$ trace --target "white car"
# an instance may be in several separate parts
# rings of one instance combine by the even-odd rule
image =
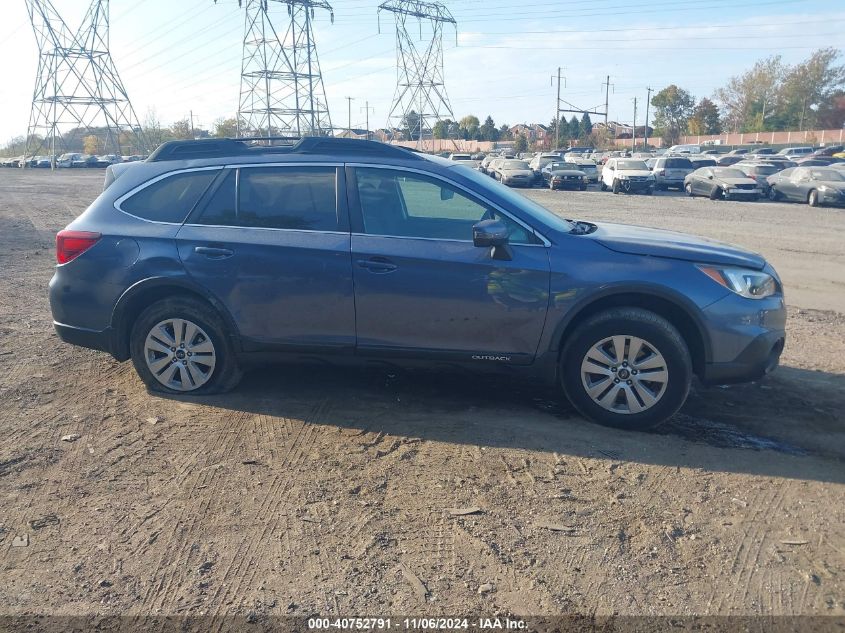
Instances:
[[[785,157],[789,159],[793,159],[801,157],[806,156],[813,153],[814,149],[811,147],[792,147],[786,148],[780,150],[777,155]]]
[[[648,195],[653,194],[655,186],[655,178],[644,161],[630,158],[610,158],[604,166],[601,173],[600,187],[602,191],[611,190],[616,194],[622,192],[630,193],[641,192]]]
[[[466,166],[472,169],[477,169],[481,161],[475,160],[473,159],[471,154],[457,153],[453,153],[449,155],[449,160],[453,161]]]
[[[701,148],[699,145],[691,144],[683,144],[681,145],[673,145],[668,149],[667,153],[672,154],[701,154]]]

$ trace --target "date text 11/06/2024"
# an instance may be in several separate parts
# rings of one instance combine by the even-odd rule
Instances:
[[[414,630],[459,630],[463,629],[496,630],[525,630],[526,624],[523,620],[497,617],[472,619],[466,618],[392,618],[363,617],[359,618],[308,618],[307,627],[312,630],[389,630],[393,629]]]

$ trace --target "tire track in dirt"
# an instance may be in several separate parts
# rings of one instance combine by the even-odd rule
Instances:
[[[227,426],[222,441],[214,442],[209,450],[205,453],[205,459],[196,471],[185,467],[186,478],[175,486],[168,486],[182,495],[183,502],[177,516],[171,519],[173,526],[168,537],[162,540],[165,544],[154,572],[160,574],[157,584],[153,575],[142,599],[142,604],[150,607],[151,612],[168,607],[168,600],[175,607],[177,597],[172,589],[174,585],[183,581],[186,574],[179,575],[178,562],[184,561],[186,571],[191,552],[188,537],[195,538],[197,522],[205,519],[216,496],[207,494],[195,494],[199,490],[216,487],[223,471],[223,462],[233,451],[234,445],[242,436],[248,414],[242,413],[235,416],[231,426]],[[199,500],[199,507],[194,507],[192,502],[196,496]],[[206,441],[203,446],[208,449],[210,444]],[[189,482],[186,492],[183,485]]]
[[[278,533],[283,507],[286,503],[283,493],[289,489],[292,477],[298,468],[304,465],[308,458],[306,453],[314,444],[319,433],[317,426],[330,410],[329,399],[324,399],[315,405],[305,419],[300,422],[298,430],[279,464],[274,466],[275,473],[269,490],[256,510],[253,517],[254,523],[262,525],[260,533],[250,537],[246,546],[239,544],[238,553],[228,564],[221,583],[212,600],[213,604],[227,605],[231,596],[239,596],[242,585],[252,586],[258,572],[261,567],[257,558],[263,558],[269,535]],[[285,418],[273,418],[287,424],[292,421]]]

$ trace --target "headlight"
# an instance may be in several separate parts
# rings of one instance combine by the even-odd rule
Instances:
[[[619,174],[618,178],[621,179],[627,179],[630,177],[627,175],[623,174]]]
[[[778,290],[778,283],[773,277],[765,272],[741,268],[724,268],[698,265],[698,268],[706,275],[724,287],[744,297],[751,299],[762,299],[775,294]]]

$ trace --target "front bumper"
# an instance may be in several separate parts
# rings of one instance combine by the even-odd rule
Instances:
[[[702,380],[705,384],[722,384],[753,381],[760,378],[774,370],[779,365],[779,359],[785,344],[785,333],[781,331],[772,331],[760,335],[753,339],[734,361],[726,362],[705,364]]]
[[[647,190],[654,187],[656,181],[652,180],[641,180],[635,181],[626,179],[622,179],[619,181],[621,190],[627,192],[639,192]]]
[[[731,189],[729,193],[726,193],[726,198],[738,200],[747,199],[758,199],[762,194],[761,189],[757,188],[753,189]]]
[[[700,373],[701,381],[707,384],[721,384],[756,380],[776,368],[786,340],[785,326],[786,322],[786,311],[782,295],[776,295],[760,300],[751,300],[732,293],[704,309],[703,313],[710,345],[710,353]],[[766,272],[775,273],[768,266]]]

